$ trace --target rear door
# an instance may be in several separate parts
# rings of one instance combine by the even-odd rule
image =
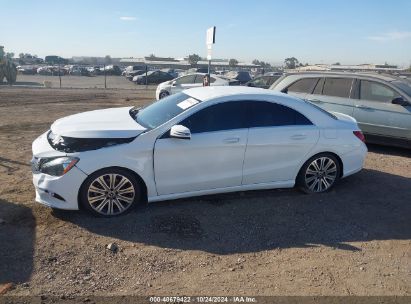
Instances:
[[[343,113],[352,116],[353,114],[353,100],[351,96],[352,89],[355,79],[351,78],[327,77],[318,80],[311,94],[306,94],[306,100],[311,102],[319,106],[328,111],[333,111]]]
[[[357,119],[359,125],[363,132],[370,134],[389,137],[406,138],[410,138],[411,122],[411,107],[394,104],[392,102],[393,99],[401,96],[399,92],[388,86],[379,82],[367,80],[360,80],[359,94],[359,98],[356,102],[353,116]]]
[[[299,169],[301,162],[317,142],[319,137],[319,130],[309,119],[299,112],[291,108],[271,102],[257,101],[248,102],[249,132],[247,146],[244,161],[243,178],[242,185],[286,181],[294,179]]]

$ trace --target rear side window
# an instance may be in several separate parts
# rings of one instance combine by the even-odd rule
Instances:
[[[318,78],[304,78],[297,81],[288,87],[288,92],[305,93],[311,93],[312,90],[314,86],[318,80]]]
[[[234,101],[232,102],[228,102],[212,105],[195,113],[189,117],[183,120],[180,124],[185,126],[190,129],[191,133],[200,133],[245,128],[245,120],[246,114],[245,103],[241,101]]]
[[[360,89],[360,99],[375,101],[384,102],[390,102],[395,98],[400,96],[400,95],[390,88],[382,84],[376,82],[370,81],[361,80]]]
[[[352,79],[348,78],[326,78],[325,81],[323,89],[323,95],[340,97],[349,98],[351,89]]]
[[[195,75],[190,75],[184,76],[175,80],[175,84],[190,84],[194,83],[196,75],[194,74]]]
[[[249,103],[249,110],[250,116],[249,127],[265,127],[276,126],[299,125],[312,125],[311,121],[303,115],[297,111],[288,107],[274,103],[270,102],[253,101]]]

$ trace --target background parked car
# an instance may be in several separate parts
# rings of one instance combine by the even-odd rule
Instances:
[[[118,76],[122,74],[122,71],[119,66],[115,65],[109,65],[104,68],[104,67],[101,69],[103,73],[105,73],[107,75],[114,75]]]
[[[23,67],[19,66],[17,68],[18,73],[25,75],[33,75],[37,73],[37,68],[31,66],[27,66]]]
[[[139,76],[137,75],[141,75],[145,73],[145,70],[135,70],[133,71],[125,73],[127,74],[125,75],[128,80],[133,81],[134,77]]]
[[[37,69],[37,73],[40,75],[49,76],[59,76],[59,74],[62,76],[66,74],[66,70],[64,68],[60,68],[56,66],[42,66],[44,67],[40,67]]]
[[[276,81],[271,88],[272,89],[293,95],[311,102],[328,111],[333,111],[347,114],[355,118],[366,137],[367,142],[379,143],[411,148],[411,85],[408,81],[389,75],[365,73],[300,73],[285,75]]]
[[[173,79],[173,76],[167,73],[166,73],[159,70],[155,71],[151,71],[147,73],[147,80],[147,84],[159,84],[159,83]],[[146,84],[146,74],[141,74],[143,75],[136,76],[133,78],[133,82],[137,84]]]
[[[232,85],[238,84],[236,85],[242,85],[246,83],[252,79],[248,71],[231,71],[223,75],[227,78],[236,82],[231,82],[231,86]]]
[[[246,86],[253,87],[255,87],[267,89],[279,78],[280,78],[280,75],[274,76],[269,76],[263,75],[265,76],[260,76],[255,78],[251,80],[246,83]]]
[[[165,72],[169,74],[175,78],[179,76],[178,72],[174,69],[161,69],[162,72]]]
[[[202,87],[205,73],[194,73],[179,77],[175,79],[159,84],[156,91],[156,99],[158,100],[170,95],[180,92],[186,89],[198,87]],[[225,86],[229,85],[229,81],[212,74],[210,77],[210,86]]]

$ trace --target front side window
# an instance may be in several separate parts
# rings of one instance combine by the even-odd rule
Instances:
[[[245,124],[246,112],[245,103],[240,101],[234,101],[230,102],[226,102],[210,106],[195,113],[181,122],[179,123],[190,129],[191,133],[195,134],[196,133],[212,132],[217,131],[238,129],[246,127]]]
[[[382,84],[372,81],[361,80],[360,89],[360,99],[367,100],[382,102],[390,102],[395,98],[400,96],[399,94],[390,88]]]
[[[351,89],[352,82],[352,78],[326,78],[325,81],[323,89],[323,95],[330,96],[349,98]]]
[[[195,82],[195,78],[196,76],[195,74],[193,75],[189,75],[181,77],[175,80],[175,84],[179,85],[184,84],[191,84]]]
[[[312,90],[315,84],[318,80],[318,78],[304,78],[295,82],[288,87],[288,92],[303,93],[311,93]]]
[[[311,121],[303,115],[297,111],[286,106],[270,102],[253,101],[249,103],[249,110],[250,116],[249,127],[266,127],[277,126],[300,125],[312,125]]]

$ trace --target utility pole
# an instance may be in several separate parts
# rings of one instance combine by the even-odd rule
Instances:
[[[106,81],[106,65],[104,62],[104,88],[106,89],[107,88]]]
[[[208,29],[207,28],[206,35],[207,55],[208,65],[208,75],[210,75],[211,67],[212,50],[212,46],[215,42],[215,39],[216,27],[214,26]]]
[[[61,72],[60,65],[60,61],[59,59],[58,68],[59,78],[59,82],[60,90],[62,86],[61,79]]]

